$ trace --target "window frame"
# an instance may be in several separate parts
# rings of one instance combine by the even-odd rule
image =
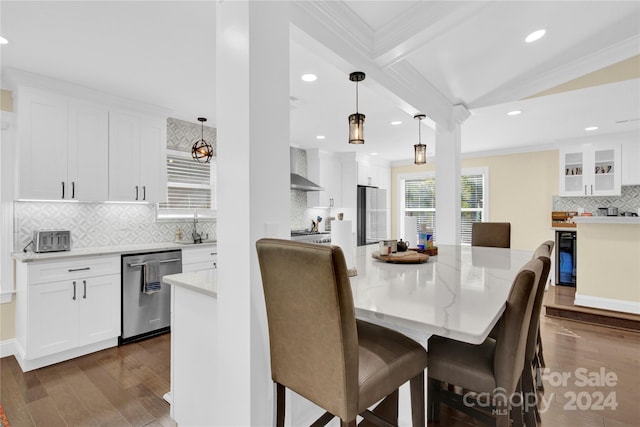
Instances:
[[[156,213],[156,220],[159,222],[165,221],[170,222],[177,220],[192,219],[197,214],[199,220],[207,221],[208,220],[215,220],[217,216],[216,183],[217,163],[215,156],[211,161],[210,165],[209,188],[211,192],[211,206],[209,209],[197,208],[161,208],[159,203],[155,203]],[[191,159],[191,154],[181,150],[167,148],[167,157],[163,166],[167,170],[167,160],[169,155]],[[166,172],[167,179],[166,184],[168,196],[168,188],[170,185],[168,170]],[[186,189],[189,185],[185,185],[181,183]]]
[[[405,221],[404,218],[407,211],[404,207],[406,202],[405,195],[405,181],[410,180],[416,180],[432,178],[436,180],[436,175],[435,171],[427,171],[425,172],[415,172],[398,174],[397,183],[398,195],[398,232],[401,236],[404,232]],[[481,212],[482,221],[485,222],[489,217],[489,167],[474,167],[470,168],[462,168],[460,172],[461,177],[469,175],[483,175],[483,208],[463,208],[461,205],[460,216],[464,212]],[[437,212],[437,206],[435,209],[431,208],[420,210],[428,212]],[[433,231],[435,236],[437,232],[437,224]],[[462,242],[462,230],[460,230],[460,238]],[[460,243],[464,245],[471,245],[469,243]]]

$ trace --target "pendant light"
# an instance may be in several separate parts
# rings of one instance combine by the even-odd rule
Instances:
[[[414,163],[417,165],[421,165],[426,163],[426,145],[421,143],[421,122],[427,115],[419,113],[414,115],[414,119],[418,119],[419,140],[417,145],[416,143],[414,146],[415,155],[414,153]]]
[[[349,77],[350,81],[356,82],[356,113],[349,115],[349,144],[364,144],[364,134],[363,136],[365,116],[366,115],[358,113],[358,82],[365,80],[365,73],[358,71],[356,72],[352,72]]]
[[[213,155],[213,149],[211,145],[204,140],[203,135],[204,123],[207,119],[200,116],[197,120],[201,122],[201,138],[193,144],[191,151],[192,157],[197,161],[201,163],[210,163],[211,159]]]

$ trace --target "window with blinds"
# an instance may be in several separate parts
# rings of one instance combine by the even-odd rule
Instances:
[[[401,217],[408,216],[417,216],[418,229],[423,225],[434,230],[434,240],[437,240],[437,230],[435,216],[436,209],[435,200],[435,190],[436,186],[435,177],[431,176],[427,176],[418,178],[404,179],[403,199],[401,209]],[[472,223],[482,221],[485,209],[485,173],[473,173],[461,175],[461,243],[470,244]]]
[[[213,191],[215,182],[215,158],[208,164],[195,162],[190,154],[179,151],[168,150],[167,157],[167,201],[159,204],[159,209],[164,212],[162,216],[180,216],[181,213],[188,214],[197,208],[199,212],[215,208],[215,192]]]

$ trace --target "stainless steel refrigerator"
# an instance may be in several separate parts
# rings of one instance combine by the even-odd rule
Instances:
[[[388,239],[387,223],[388,213],[386,198],[386,190],[368,186],[358,186],[357,195],[357,245],[359,246],[376,243],[382,240]]]

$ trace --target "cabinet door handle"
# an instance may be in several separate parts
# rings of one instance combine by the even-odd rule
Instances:
[[[591,195],[593,195],[593,184],[590,185],[591,189]]]
[[[90,267],[84,267],[80,268],[68,269],[68,272],[72,272],[81,271],[90,270]]]
[[[143,200],[146,201],[146,186],[143,186]]]
[[[75,182],[72,181],[72,194],[71,198],[74,199],[75,199]]]
[[[86,280],[83,280],[83,299],[86,299],[86,291],[87,289]]]
[[[584,194],[586,197],[587,193],[587,186],[585,183],[584,190]]]
[[[135,189],[136,193],[135,200],[137,201],[139,198],[139,188],[136,184]]]
[[[65,185],[64,181],[61,182],[62,192],[62,199],[66,198],[65,197]]]
[[[213,263],[214,269],[217,269],[217,263],[215,262]]]
[[[76,300],[76,281],[73,281],[73,295],[72,299],[75,300]]]

